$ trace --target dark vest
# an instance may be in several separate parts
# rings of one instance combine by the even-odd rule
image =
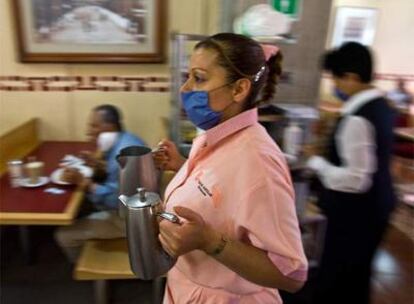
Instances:
[[[375,130],[375,135],[377,166],[377,171],[373,174],[371,187],[365,193],[349,193],[331,190],[324,188],[321,194],[320,203],[327,216],[339,224],[341,223],[348,227],[354,223],[356,227],[362,224],[364,225],[369,221],[382,221],[387,220],[394,206],[395,199],[389,167],[393,142],[393,133],[394,113],[384,98],[378,98],[368,102],[362,106],[355,112],[351,115],[363,117],[371,123]],[[329,142],[328,155],[328,160],[333,164],[337,166],[343,166],[342,162],[338,154],[338,148],[335,139],[342,117],[337,123]]]

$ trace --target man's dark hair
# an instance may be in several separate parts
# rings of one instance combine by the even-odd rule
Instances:
[[[118,131],[122,131],[123,129],[122,122],[122,118],[119,110],[114,106],[109,104],[104,104],[106,105],[101,105],[94,108],[94,111],[103,113],[102,114],[102,118],[105,123],[113,124],[117,129]]]
[[[364,45],[354,42],[348,42],[336,49],[330,51],[325,54],[322,59],[322,68],[327,71],[331,72],[335,77],[342,77],[346,73],[354,73],[358,75],[363,83],[368,83],[372,81],[373,75],[373,59],[370,50]]]

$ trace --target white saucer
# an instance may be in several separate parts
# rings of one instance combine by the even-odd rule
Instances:
[[[39,187],[44,185],[48,183],[49,182],[49,178],[45,176],[41,176],[43,177],[39,177],[39,179],[38,183],[32,184],[34,183],[30,183],[30,179],[29,178],[25,178],[20,181],[20,185],[23,187],[27,187],[30,188],[35,187]]]
[[[60,169],[56,169],[50,176],[52,182],[56,184],[63,185],[69,185],[72,184],[61,180],[61,175],[64,169],[65,168],[58,168]]]
[[[72,184],[61,180],[61,176],[65,168],[59,168],[52,172],[52,173],[50,176],[52,182],[56,184],[63,185],[70,185]],[[93,171],[92,168],[85,166],[77,165],[79,166],[70,166],[79,169],[80,173],[87,178],[91,177],[93,175]]]
[[[70,166],[83,165],[85,163],[83,159],[80,158],[73,155],[65,155],[65,157],[61,160],[61,164],[63,165]]]

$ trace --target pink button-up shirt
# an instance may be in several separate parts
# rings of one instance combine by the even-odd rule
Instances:
[[[283,155],[278,147],[257,120],[257,109],[252,109],[244,112],[218,125],[195,139],[188,159],[167,187],[165,195],[166,209],[170,212],[175,205],[188,207],[201,215],[207,223],[230,238],[248,243],[267,252],[269,257],[276,267],[284,274],[295,280],[304,281],[307,275],[307,261],[303,250],[295,207],[294,192],[289,172]],[[164,303],[209,303],[213,304],[230,303],[283,303],[277,290],[263,287],[246,280],[202,251],[195,250],[180,257],[174,267],[169,273]]]

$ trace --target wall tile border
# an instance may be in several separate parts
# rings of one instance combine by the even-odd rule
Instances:
[[[47,91],[54,92],[58,91],[62,92],[79,91],[100,91],[111,92],[115,91],[126,92],[170,92],[170,86],[169,77],[163,76],[50,76],[46,77],[30,76],[15,76],[0,76],[0,90],[5,91]]]
[[[39,91],[62,92],[80,91],[127,92],[170,92],[170,78],[166,76],[50,76],[46,77],[32,76],[12,76],[0,76],[0,91],[30,91],[34,92]],[[375,80],[394,81],[398,79],[403,79],[408,82],[414,81],[414,75],[400,74],[384,74],[375,74]],[[289,82],[289,72],[282,77],[282,82]],[[323,78],[330,78],[325,73]]]

